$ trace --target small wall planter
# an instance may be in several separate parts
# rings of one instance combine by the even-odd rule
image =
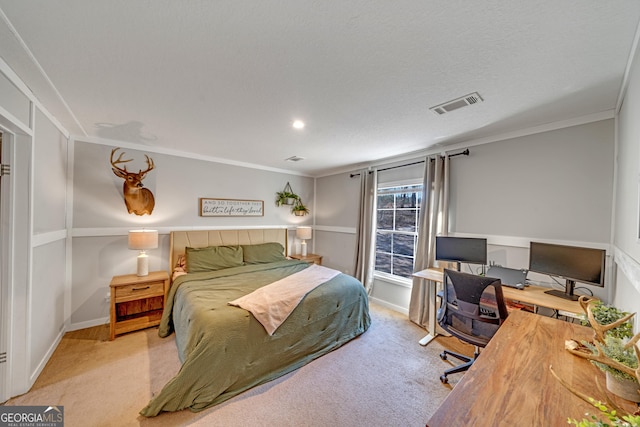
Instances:
[[[309,209],[304,205],[302,201],[298,195],[294,193],[288,181],[282,192],[276,192],[276,201],[275,199],[276,206],[291,206],[291,213],[297,216],[303,216],[309,214]]]
[[[303,216],[309,214],[309,209],[305,206],[303,204],[301,200],[297,200],[291,210],[292,213],[297,216]]]
[[[296,202],[300,199],[299,196],[294,193],[288,181],[282,192],[276,192],[276,201],[275,199],[276,206],[281,206],[285,205],[290,206],[294,206]]]

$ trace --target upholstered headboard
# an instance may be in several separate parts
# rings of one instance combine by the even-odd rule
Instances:
[[[201,247],[227,245],[245,245],[272,242],[278,242],[285,248],[284,254],[288,254],[287,245],[288,241],[286,228],[267,228],[263,229],[245,229],[223,230],[196,230],[174,231],[170,232],[170,269],[174,268],[179,256],[185,254],[185,247],[192,247],[197,248]]]

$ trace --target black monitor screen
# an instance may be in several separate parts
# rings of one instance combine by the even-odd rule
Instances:
[[[442,236],[436,236],[436,250],[435,259],[441,261],[460,262],[485,265],[487,262],[487,239],[483,238],[469,238]]]
[[[545,243],[531,242],[530,247],[529,270],[536,272],[564,278],[568,280],[580,282],[598,286],[604,286],[604,275],[606,255],[606,251],[601,249],[550,244]]]

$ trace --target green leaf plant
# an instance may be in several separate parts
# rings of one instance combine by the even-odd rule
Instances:
[[[630,320],[635,314],[623,312],[614,307],[602,305],[599,301],[582,296],[579,300],[590,326],[594,328],[594,342],[578,344],[575,340],[566,341],[565,349],[575,355],[589,360],[600,369],[606,372],[610,372],[615,378],[625,378],[638,381],[640,377],[640,370],[637,363],[640,358],[640,348],[637,343],[640,339],[640,334],[633,335],[633,329]],[[617,426],[640,427],[640,415],[638,411],[632,414],[627,412],[614,403],[596,378],[595,383],[600,394],[606,398],[606,404],[596,400],[577,390],[558,376],[550,365],[550,372],[564,387],[575,395],[597,408],[599,412],[595,414],[586,414],[587,418],[580,420],[568,417],[568,423],[580,427],[594,427]]]

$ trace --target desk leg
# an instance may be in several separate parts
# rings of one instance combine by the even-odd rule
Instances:
[[[419,341],[419,344],[423,346],[425,346],[429,343],[434,339],[435,339],[436,335],[428,334]]]
[[[436,289],[437,283],[430,280],[426,280],[427,290],[427,300],[429,316],[427,327],[429,334],[422,338],[419,342],[420,345],[425,346],[430,342],[437,336],[436,327],[436,316],[437,312],[436,295]]]

